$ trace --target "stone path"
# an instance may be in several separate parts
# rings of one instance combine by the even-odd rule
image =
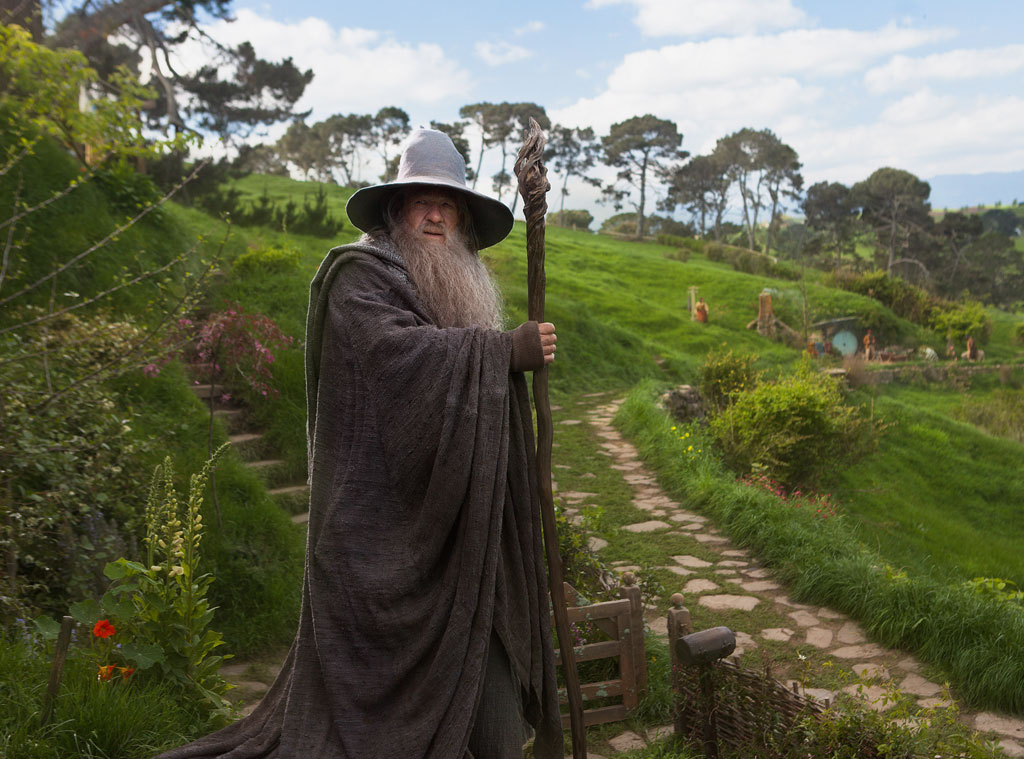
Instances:
[[[653,474],[645,468],[635,448],[610,424],[622,401],[601,399],[599,394],[583,405],[583,420],[565,419],[561,424],[590,423],[611,461],[611,468],[619,471],[632,490],[633,504],[646,517],[619,528],[627,532],[669,534],[691,541],[699,554],[715,553],[714,561],[683,553],[671,557],[672,563],[658,568],[679,577],[678,587],[667,587],[668,593],[682,592],[691,611],[698,607],[714,611],[747,612],[768,606],[788,621],[783,626],[737,632],[737,657],[767,641],[822,653],[831,666],[843,667],[878,684],[845,686],[842,690],[862,697],[870,708],[883,711],[893,706],[880,697],[887,691],[880,683],[887,681],[923,708],[947,706],[941,685],[922,676],[923,666],[904,652],[886,649],[870,641],[856,622],[828,608],[794,603],[773,579],[770,570],[762,566],[745,551],[735,548],[703,517],[686,510],[661,490]],[[969,726],[992,735],[1009,757],[1024,756],[1024,721],[989,712],[972,712],[961,708],[960,717]],[[641,747],[663,735],[666,728],[661,727],[645,737],[628,730],[608,742],[613,754]],[[656,610],[648,611],[649,634],[667,636],[667,619]],[[833,699],[838,691],[804,686],[802,682],[787,680],[791,688],[795,682],[804,694],[821,700]],[[558,492],[571,516],[589,493]],[[608,546],[606,539],[591,535],[591,547],[598,552]],[[615,561],[617,571],[637,571],[635,564]]]

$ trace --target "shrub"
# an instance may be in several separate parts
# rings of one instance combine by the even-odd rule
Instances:
[[[1014,339],[1017,344],[1024,345],[1024,321],[1016,325],[1014,329]]]
[[[751,390],[732,394],[733,403],[712,420],[710,429],[722,448],[727,463],[738,472],[763,471],[787,488],[815,483],[867,447],[869,426],[859,416],[856,409],[846,404],[839,383],[804,363],[797,373],[774,382],[761,384]]]
[[[831,285],[874,298],[891,309],[895,314],[915,323],[934,330],[943,337],[949,335],[955,340],[964,341],[968,335],[973,335],[979,343],[986,344],[992,332],[992,323],[983,305],[975,301],[954,302],[936,296],[897,277],[890,277],[882,270],[859,274],[844,270],[831,275]],[[873,325],[863,324],[867,328]]]
[[[718,354],[713,351],[709,352],[700,370],[699,388],[703,397],[713,410],[720,410],[728,406],[736,395],[754,388],[757,384],[760,375],[752,368],[758,357],[752,354],[735,354],[730,350],[723,354]]]
[[[663,233],[657,235],[656,240],[659,244],[667,245],[673,247],[685,249],[691,252],[701,252],[703,245],[700,241],[695,238]]]
[[[933,308],[927,325],[941,335],[949,335],[955,340],[964,341],[970,334],[981,344],[986,344],[991,336],[993,326],[984,306],[976,301],[967,301],[960,303],[954,303],[944,302]]]
[[[9,361],[2,368],[5,402],[0,405],[0,463],[0,484],[7,495],[5,527],[0,533],[0,548],[14,572],[9,581],[14,591],[0,596],[0,612],[17,616],[34,607],[52,608],[65,604],[69,598],[92,593],[104,584],[102,566],[125,550],[142,521],[135,506],[134,471],[141,468],[152,443],[132,432],[133,412],[106,383],[76,381],[98,371],[114,357],[128,350],[143,333],[136,326],[103,318],[82,319],[69,313],[18,340],[1,344]],[[41,368],[29,359],[46,354],[50,360]],[[65,388],[59,401],[49,402],[57,388]]]
[[[552,212],[548,213],[546,221],[547,225],[590,231],[589,228],[594,219],[593,215],[588,211],[584,209],[567,209],[560,212]]]
[[[758,252],[746,250],[741,252],[736,255],[733,261],[733,268],[738,271],[750,274],[767,275],[771,272],[772,259]]]
[[[251,248],[236,259],[233,265],[235,275],[241,277],[287,274],[299,268],[300,258],[299,251],[292,247],[272,246],[267,248]]]

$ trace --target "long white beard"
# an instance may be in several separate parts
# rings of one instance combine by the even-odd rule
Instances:
[[[435,242],[399,223],[390,235],[402,255],[421,300],[440,327],[464,327],[477,326],[496,329],[502,328],[500,295],[483,262],[475,252],[469,249],[457,231],[447,236],[443,242]]]

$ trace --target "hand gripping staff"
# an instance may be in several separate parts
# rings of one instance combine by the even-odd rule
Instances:
[[[562,570],[559,552],[551,483],[552,419],[548,395],[548,370],[547,365],[533,372],[533,393],[537,417],[537,499],[541,506],[543,531],[548,571],[549,587],[567,692],[574,759],[586,759],[586,740],[581,692],[567,616]],[[528,289],[528,318],[539,323],[544,321],[545,293],[545,218],[547,207],[545,196],[550,187],[542,160],[545,143],[545,137],[538,123],[531,117],[524,143],[519,152],[514,168],[523,200],[527,229]]]

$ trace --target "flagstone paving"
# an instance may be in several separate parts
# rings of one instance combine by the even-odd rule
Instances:
[[[644,466],[635,447],[622,438],[611,422],[622,401],[607,402],[604,394],[591,394],[594,405],[583,412],[583,419],[593,426],[603,452],[611,459],[610,468],[623,473],[623,480],[633,491],[633,505],[642,512],[659,517],[625,525],[619,529],[633,533],[661,532],[673,527],[673,534],[692,539],[702,556],[715,551],[720,558],[712,562],[686,553],[670,557],[678,566],[659,567],[679,577],[679,587],[665,587],[669,594],[681,590],[688,606],[735,612],[769,605],[791,621],[790,626],[765,628],[752,634],[737,630],[737,654],[757,647],[761,640],[798,647],[809,646],[835,658],[837,666],[848,667],[869,682],[846,686],[843,690],[864,699],[870,708],[881,710],[891,708],[882,682],[892,679],[902,693],[915,699],[923,709],[950,705],[942,698],[943,686],[921,675],[922,665],[904,652],[890,650],[869,641],[858,624],[837,611],[793,602],[772,578],[771,570],[756,563],[745,550],[733,547],[703,516],[690,513],[658,487],[656,477]],[[960,717],[967,725],[996,737],[1009,757],[1024,757],[1024,720],[988,713],[972,712],[961,707]],[[671,726],[662,726],[643,735],[627,730],[607,742],[606,756],[639,748],[671,732]],[[667,619],[655,610],[647,613],[648,634],[667,636]],[[788,681],[789,686],[795,683],[803,694],[823,701],[835,698],[836,692],[823,688],[807,688],[799,681]],[[608,546],[608,540],[591,535],[591,548],[599,552]],[[619,562],[618,570],[638,571],[630,562]],[[688,578],[696,572],[713,572],[712,578]],[[723,583],[741,589],[743,593],[723,592]],[[595,759],[601,755],[590,752],[589,756]]]

